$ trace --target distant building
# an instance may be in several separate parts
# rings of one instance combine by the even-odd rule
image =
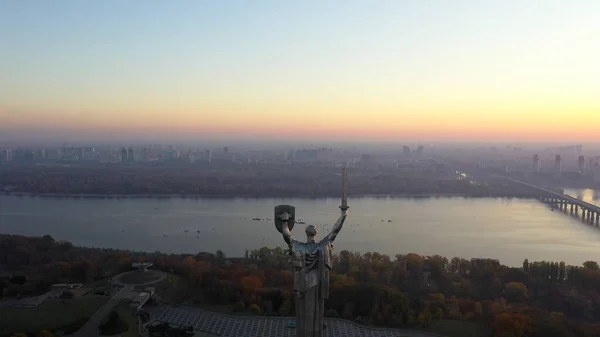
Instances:
[[[205,152],[205,159],[207,163],[211,163],[212,161],[212,153],[210,149],[207,149]]]
[[[187,159],[188,163],[193,163],[197,160],[196,159],[195,153],[190,150],[191,151],[188,151],[187,155]]]
[[[127,156],[128,162],[133,163],[134,161],[134,152],[133,147],[129,147],[127,151]]]
[[[0,162],[6,162],[10,161],[10,150],[8,149],[3,149],[5,150],[0,150]]]
[[[180,155],[180,152],[176,149],[172,147],[167,150],[166,155],[167,159],[171,160],[175,160],[179,159]]]
[[[535,154],[533,157],[533,164],[532,171],[535,172],[540,172],[541,170],[541,163],[540,158],[538,154]]]
[[[223,151],[224,153],[228,153],[229,151],[229,150],[228,146],[224,146],[226,147],[223,147]]]
[[[54,148],[55,149],[50,149],[46,150],[46,158],[49,160],[59,160],[61,157],[61,153],[60,149]]]
[[[410,155],[411,151],[410,147],[408,146],[403,146],[403,155]]]
[[[585,157],[582,155],[581,154],[578,158],[578,171],[581,175],[582,174],[584,173],[585,165]]]
[[[128,151],[126,147],[123,147],[121,150],[121,161],[122,163],[126,163],[129,162],[128,157]]]
[[[422,155],[424,152],[424,147],[420,145],[420,146],[417,147],[416,152],[417,155]]]
[[[559,174],[562,172],[562,162],[561,157],[560,155],[556,155],[555,158],[554,169],[554,173]]]
[[[150,153],[149,148],[145,147],[144,146],[141,150],[141,152],[140,156],[142,161],[145,162],[149,161]]]
[[[319,157],[319,150],[317,149],[300,149],[295,151],[294,160],[297,161],[310,161],[317,160]]]

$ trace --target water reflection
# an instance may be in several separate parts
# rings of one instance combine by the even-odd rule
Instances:
[[[564,193],[568,195],[572,196],[584,201],[595,205],[600,206],[600,192],[599,190],[587,189],[564,189]]]

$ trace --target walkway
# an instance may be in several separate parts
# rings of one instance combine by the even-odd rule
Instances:
[[[163,306],[154,310],[151,315],[154,320],[184,327],[192,326],[196,330],[202,331],[224,337],[295,337],[295,329],[287,326],[288,321],[294,318],[276,317],[259,317],[235,316],[220,314],[189,307],[175,307]],[[325,337],[430,337],[438,335],[410,330],[396,329],[372,328],[358,325],[347,320],[326,318]]]
[[[118,292],[100,309],[75,333],[71,336],[78,337],[89,337],[98,336],[98,332],[99,326],[101,322],[120,301],[123,297],[126,294],[133,289],[134,285],[129,285],[124,287]]]

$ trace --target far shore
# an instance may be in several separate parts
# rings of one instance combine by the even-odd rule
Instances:
[[[305,199],[321,199],[340,198],[336,195],[326,196],[298,196],[294,195],[290,196],[247,195],[237,195],[233,196],[216,194],[212,195],[208,194],[113,194],[72,194],[50,193],[7,192],[0,192],[0,195],[10,196],[25,197],[60,198],[79,198],[102,199],[168,199],[175,198],[188,199],[209,198],[232,199],[240,198],[267,199],[292,198]],[[436,193],[434,194],[369,194],[349,195],[350,198],[452,198],[456,197],[469,198],[510,198],[529,199],[533,197],[525,196],[478,196],[456,193]]]

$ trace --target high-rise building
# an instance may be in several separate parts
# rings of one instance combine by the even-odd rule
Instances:
[[[538,154],[535,154],[533,157],[533,172],[540,172],[541,170],[541,162]]]
[[[5,149],[1,150],[0,151],[0,162],[8,162],[9,160],[9,151],[11,150]]]
[[[188,163],[193,163],[197,160],[196,159],[195,153],[190,150],[189,150],[187,154],[187,159]]]
[[[129,147],[127,151],[127,158],[130,163],[134,162],[134,152],[133,147]]]
[[[211,163],[212,159],[212,153],[210,149],[207,149],[205,152],[205,158],[208,163]]]
[[[126,163],[129,162],[128,157],[128,151],[126,147],[123,147],[121,150],[121,161],[122,163]]]
[[[555,156],[554,171],[555,173],[560,174],[562,171],[562,162],[560,154]]]
[[[223,147],[223,151],[224,153],[228,153],[229,149],[228,146],[224,146],[226,147]]]
[[[581,154],[578,158],[578,171],[581,175],[582,174],[584,173],[585,165],[585,157],[582,155]]]
[[[410,147],[405,145],[404,147],[403,145],[403,155],[410,155],[411,149],[410,151]]]
[[[424,147],[421,145],[420,145],[417,147],[416,154],[421,155],[422,155],[424,151]]]
[[[145,147],[144,146],[141,150],[141,159],[144,163],[145,162],[149,161],[149,148]]]

